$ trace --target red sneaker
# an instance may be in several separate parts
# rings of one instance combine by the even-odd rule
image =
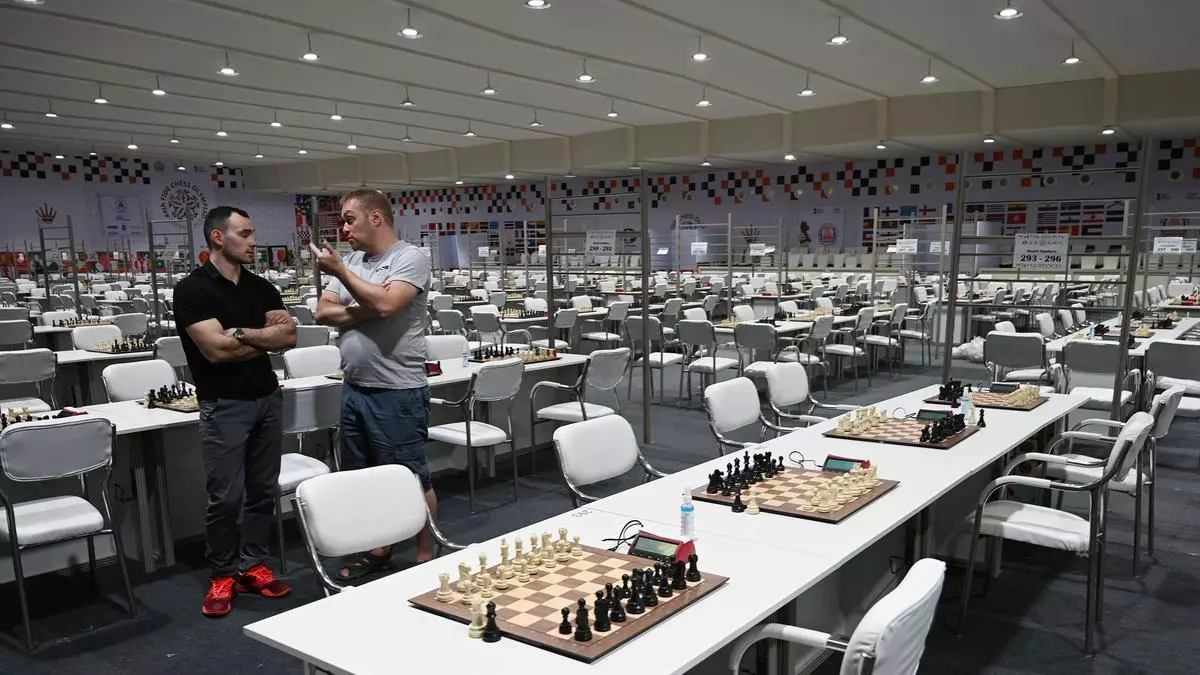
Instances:
[[[219,577],[211,580],[210,588],[203,601],[201,613],[209,617],[222,617],[230,613],[233,607],[233,600],[236,593],[235,588],[235,581],[233,577]]]
[[[288,595],[292,590],[290,585],[275,578],[271,570],[266,565],[260,564],[243,573],[237,580],[235,589],[239,592],[253,592],[269,598],[276,598]]]

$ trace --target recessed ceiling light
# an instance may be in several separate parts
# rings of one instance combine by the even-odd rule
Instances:
[[[697,36],[697,47],[696,51],[691,57],[694,62],[706,62],[710,57],[704,52],[702,44],[702,36]]]
[[[405,97],[401,104],[402,106],[407,107],[413,107],[415,104],[411,99],[409,95],[409,89],[406,85],[404,89],[405,93]]]
[[[101,104],[106,104],[110,101],[103,96],[102,90],[102,86],[98,82],[97,86],[98,94],[94,99],[94,103]]]
[[[531,122],[527,125],[534,128],[539,128],[544,125],[539,121],[538,116],[537,110],[535,109],[533,114],[533,118]]]
[[[1075,43],[1073,39],[1071,46],[1070,54],[1064,59],[1063,64],[1066,65],[1074,65],[1080,63],[1081,59],[1076,55],[1075,48]]]
[[[156,96],[166,96],[167,92],[161,87],[159,76],[156,76],[156,81],[155,86],[151,93]]]
[[[330,116],[331,121],[342,121],[343,118],[338,111],[338,105],[335,100],[334,107],[334,112]]]
[[[592,84],[598,80],[586,70],[586,59],[582,59],[582,69],[580,73],[576,78],[577,83]]]
[[[177,165],[176,170],[180,172],[185,172],[187,171],[186,167],[182,165]]]
[[[345,149],[353,151],[358,149],[358,147],[355,143],[353,137],[351,136],[350,140]]]
[[[929,85],[937,82],[938,78],[932,73],[932,57],[929,62],[927,73],[919,82],[924,85]]]
[[[987,144],[991,144],[996,142],[996,140],[993,136],[989,135],[988,135],[983,139],[983,143]]]
[[[254,156],[255,159],[263,159],[264,155],[259,150]]]
[[[620,117],[620,113],[615,110],[615,100],[610,98],[610,111],[605,115],[609,118],[616,118]]]
[[[525,0],[524,4],[525,8],[539,10],[547,9],[551,7],[551,3],[546,0]]]
[[[310,62],[314,62],[319,60],[319,55],[312,49],[311,33],[306,33],[307,47],[307,51],[301,55],[302,60]]]
[[[89,157],[94,157],[98,156],[98,152],[97,154],[93,149],[93,151],[89,151]]]
[[[169,139],[169,143],[172,144],[179,144],[181,143],[180,139],[176,136],[174,129],[173,129],[172,133],[172,137]]]
[[[876,144],[875,148],[878,150],[885,150],[887,149],[887,145],[882,141],[881,141]]]
[[[302,155],[307,155],[308,151],[304,148],[303,147],[297,150],[297,154]]]
[[[806,79],[804,88],[798,93],[799,96],[804,97],[810,97],[815,95],[815,91],[811,88],[810,83],[810,75],[806,73]]]
[[[710,161],[706,158],[699,163],[700,168],[701,167],[711,167],[712,165],[711,161]]]
[[[455,185],[463,185],[464,182],[460,179],[455,181]]]
[[[1007,0],[1006,5],[994,14],[994,18],[1002,20],[1009,20],[1021,17],[1023,14],[1020,10],[1012,6],[1012,0]]]
[[[7,120],[7,113],[5,113],[5,116],[2,122],[0,122],[0,129],[6,130],[10,130],[14,129],[14,125]]]
[[[694,104],[698,107],[708,107],[712,106],[712,102],[708,99],[707,94],[707,90],[706,86],[702,88],[702,94],[701,98]]]
[[[784,160],[787,161],[795,161],[797,158],[795,154],[790,152],[784,155]]]
[[[226,132],[223,128],[214,133],[219,137],[226,137],[228,136],[228,132]]]
[[[218,73],[224,76],[232,77],[240,75],[236,69],[232,67],[228,51],[225,51],[225,61],[224,66],[219,69]]]
[[[835,33],[827,42],[828,45],[835,46],[842,46],[848,44],[850,41],[847,36],[841,32],[841,17],[840,14],[837,18],[837,29]]]
[[[515,176],[510,173],[505,175],[505,179],[507,180],[511,180],[515,179]]]
[[[485,88],[481,90],[481,94],[485,96],[493,96],[497,94],[497,90],[492,86],[490,78],[490,72],[486,72],[486,79]]]
[[[127,149],[133,150],[137,150],[138,146],[134,143],[132,142],[127,145]]]
[[[574,174],[569,172],[566,174],[564,174],[564,178],[570,179],[578,177]]]
[[[48,100],[48,110],[44,113],[45,117],[50,118],[56,118],[59,116],[53,111],[53,107],[52,100]]]
[[[416,28],[412,24],[411,18],[412,16],[412,9],[408,7],[407,14],[406,25],[397,33],[400,36],[409,39],[418,39],[423,37],[423,34]]]
[[[42,5],[45,0],[14,0],[17,4],[33,6]]]
[[[1109,125],[1103,128],[1100,132],[1101,135],[1112,135],[1116,133],[1116,129],[1113,126]]]

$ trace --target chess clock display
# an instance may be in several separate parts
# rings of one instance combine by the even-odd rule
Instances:
[[[668,538],[643,531],[639,531],[630,546],[629,554],[660,562],[689,562],[689,556],[695,553],[695,545],[693,541],[684,541]]]
[[[858,468],[866,469],[872,466],[868,460],[848,458],[834,455],[828,455],[821,468],[825,471],[832,472],[846,473]]]

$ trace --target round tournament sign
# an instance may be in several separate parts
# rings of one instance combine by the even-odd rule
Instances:
[[[208,212],[207,198],[193,182],[185,180],[171,181],[160,193],[160,212],[165,218],[177,220],[190,220],[194,223],[198,223]]]

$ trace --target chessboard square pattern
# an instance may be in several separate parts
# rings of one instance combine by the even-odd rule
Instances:
[[[878,486],[827,513],[822,513],[810,504],[811,496],[819,486],[832,480],[837,475],[819,470],[799,469],[787,467],[784,473],[751,486],[757,492],[760,511],[782,515],[818,520],[831,523],[839,522],[888,492],[899,483],[882,479]],[[708,494],[704,485],[692,491],[693,499],[725,505],[731,505],[735,498]],[[743,504],[748,498],[743,491]]]

